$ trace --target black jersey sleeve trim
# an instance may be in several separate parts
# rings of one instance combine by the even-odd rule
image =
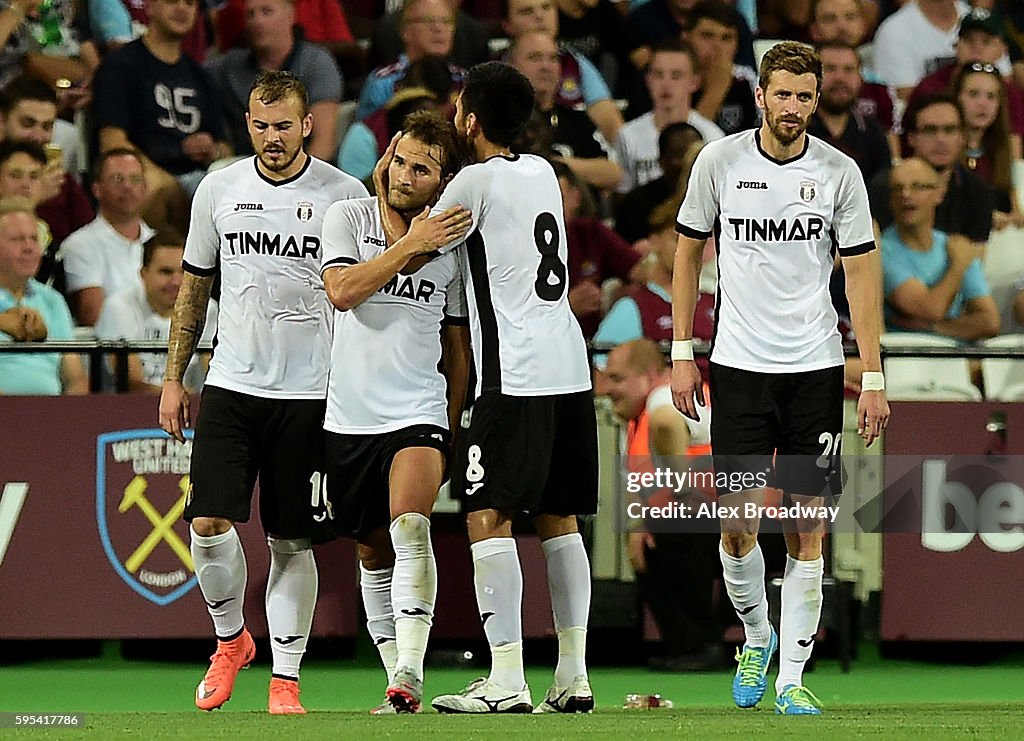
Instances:
[[[358,261],[349,257],[342,256],[333,259],[322,265],[321,270],[321,274],[329,268],[354,265],[358,264]]]
[[[442,321],[442,326],[469,326],[469,316],[455,316],[444,314]]]
[[[694,239],[709,239],[712,235],[712,231],[700,231],[678,222],[676,224],[676,231],[686,237]]]
[[[874,241],[868,241],[858,245],[847,247],[839,247],[839,254],[843,257],[850,257],[868,253],[876,248]]]
[[[216,266],[210,267],[208,268],[195,266],[183,260],[182,265],[184,271],[193,275],[201,277],[208,277],[216,275],[217,270]]]

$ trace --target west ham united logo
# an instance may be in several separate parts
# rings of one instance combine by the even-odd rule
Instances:
[[[301,222],[309,221],[313,215],[313,203],[304,201],[297,204],[296,215]]]
[[[194,587],[197,582],[187,540],[187,524],[180,520],[191,488],[188,474],[193,432],[186,430],[187,441],[182,445],[158,429],[133,429],[101,434],[97,438],[97,521],[103,548],[114,569],[128,585],[140,595],[159,605],[166,605],[178,599]]]
[[[809,202],[813,200],[816,194],[816,184],[812,181],[801,181],[800,186],[800,196],[804,202]]]

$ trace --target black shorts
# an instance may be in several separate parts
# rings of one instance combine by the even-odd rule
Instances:
[[[840,366],[820,370],[777,374],[742,370],[710,363],[711,417],[711,437],[716,474],[720,481],[723,471],[734,481],[769,471],[768,484],[789,494],[839,497],[842,489],[841,438],[843,428],[844,368]],[[718,488],[719,495],[730,493],[728,489]]]
[[[183,517],[190,522],[197,517],[219,517],[242,523],[249,520],[253,491],[258,475],[260,487],[259,507],[261,523],[266,533],[289,539],[312,537],[319,540],[314,516],[321,497],[320,484],[324,468],[323,428],[325,400],[263,398],[208,385],[204,389],[194,436],[190,470],[191,489]]]
[[[327,478],[327,491],[334,515],[334,527],[337,534],[363,541],[374,530],[388,527],[391,521],[389,483],[391,463],[397,453],[405,448],[426,447],[438,449],[447,462],[451,437],[449,430],[433,425],[421,424],[386,433],[370,434],[348,434],[326,433]]]
[[[466,511],[495,510],[559,515],[592,514],[597,511],[598,468],[596,416],[592,391],[524,398],[487,391],[475,401],[469,428],[460,434],[452,478],[453,495],[464,500]]]

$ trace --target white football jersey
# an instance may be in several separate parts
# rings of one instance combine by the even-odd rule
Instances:
[[[807,136],[803,154],[781,163],[761,150],[759,130],[747,130],[706,145],[696,159],[684,201],[678,213],[677,229],[685,236],[701,239],[716,236],[718,274],[717,319],[710,357],[715,363],[744,370],[773,373],[816,370],[844,364],[837,315],[830,300],[829,283],[836,248],[842,256],[860,255],[875,248],[866,188],[855,161],[814,136]]]
[[[326,393],[331,333],[331,309],[320,278],[322,223],[328,207],[335,201],[368,195],[361,182],[324,162],[310,157],[302,171],[286,181],[274,182],[259,172],[254,156],[205,175],[194,196],[184,256],[185,270],[198,275],[212,275],[220,268],[221,288],[216,347],[206,382],[210,385],[265,398],[323,399]]]
[[[398,274],[376,292],[350,311],[334,311],[334,331],[325,430],[342,434],[372,434],[388,432],[419,424],[432,424],[448,430],[446,378],[440,369],[442,325],[447,321],[466,323],[465,298],[457,256],[451,251],[433,259],[411,275]],[[385,252],[386,243],[375,196],[336,203],[329,208],[323,227],[323,269],[367,262]]]
[[[531,154],[511,157],[497,156],[462,169],[447,186],[432,214],[459,204],[471,211],[473,224],[465,240],[445,246],[445,252],[459,245],[467,298],[478,395],[489,390],[513,396],[541,396],[585,391],[591,387],[586,345],[578,323],[568,304],[567,247],[560,188],[549,162]]]

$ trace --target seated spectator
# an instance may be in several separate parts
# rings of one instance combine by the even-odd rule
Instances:
[[[115,50],[145,35],[149,20],[147,9],[148,0],[87,0],[88,21],[93,39],[105,54]],[[204,62],[209,44],[207,37],[207,20],[204,16],[214,13],[211,7],[215,5],[220,9],[216,11],[219,20],[229,2],[223,5],[213,0],[198,0],[200,6],[191,30],[183,41],[183,51],[200,65]]]
[[[654,50],[645,80],[655,107],[652,111],[630,121],[622,127],[614,144],[618,161],[624,171],[616,191],[624,194],[661,176],[662,172],[659,164],[658,135],[669,124],[684,122],[689,124],[699,131],[703,140],[709,142],[725,136],[721,129],[691,107],[691,98],[699,82],[694,63],[694,52],[684,41],[666,42]]]
[[[43,181],[43,174],[47,165],[47,156],[41,146],[33,142],[18,142],[8,140],[0,142],[0,199],[15,198],[23,199],[34,208],[38,205],[41,196]],[[40,246],[44,253],[52,240],[49,228],[45,222],[37,217]]]
[[[246,123],[246,115],[250,91],[259,73],[266,70],[282,70],[292,72],[305,86],[308,93],[309,111],[313,119],[312,133],[306,145],[306,151],[311,155],[329,162],[333,162],[338,153],[337,120],[342,93],[342,78],[336,62],[328,51],[316,44],[306,41],[295,34],[295,6],[293,0],[246,0],[246,28],[250,47],[232,49],[212,59],[206,66],[220,92],[227,128],[227,138],[235,155],[250,155],[254,153]]]
[[[669,39],[677,39],[688,25],[690,11],[696,6],[699,0],[649,0],[642,3],[631,2],[629,16],[644,43],[649,47]],[[747,21],[741,14],[740,18],[741,22],[737,63],[754,69],[753,35]]]
[[[301,30],[301,36],[305,41],[322,46],[335,55],[348,50],[355,40],[349,26],[344,5],[338,0],[294,0],[295,25]],[[246,28],[246,0],[228,0],[218,7],[216,14],[216,31],[217,49],[223,52],[245,45]]]
[[[906,100],[919,82],[926,76],[955,57],[955,45],[961,18],[967,13],[967,5],[956,0],[917,0],[907,3],[881,23],[874,37],[874,70],[879,79],[894,88],[901,99]]]
[[[621,97],[626,96],[649,59],[649,50],[644,47],[644,41],[628,16],[624,17],[611,0],[555,0],[558,12],[558,40],[565,48],[582,55],[597,66],[605,71],[611,89]]]
[[[995,199],[995,210],[993,214],[993,227],[997,229],[1024,224],[1024,218],[1019,207],[1011,176],[1014,157],[1007,105],[1006,85],[1001,75],[992,65],[973,63],[962,68],[955,79],[953,91],[964,113],[965,139],[964,161],[966,166],[992,187]]]
[[[643,273],[640,267],[641,256],[634,248],[605,226],[594,215],[594,209],[585,185],[566,163],[554,162],[553,166],[561,188],[568,247],[568,297],[571,309],[579,322],[585,338],[589,340],[594,335],[603,315],[602,287],[607,280],[616,279],[625,284],[643,280]]]
[[[454,65],[467,69],[490,58],[487,29],[475,18],[460,8],[458,2],[451,2],[456,9],[454,35],[451,51],[448,58]],[[374,68],[388,65],[398,60],[403,51],[403,41],[400,31],[402,11],[388,13],[374,25],[367,63]]]
[[[816,0],[812,4],[812,23],[810,27],[810,38],[816,44],[822,46],[836,41],[857,48],[871,39],[868,29],[875,27],[868,14],[877,18],[877,5],[867,0]],[[899,153],[895,138],[894,93],[885,85],[879,82],[872,70],[865,68],[862,63],[861,70],[862,83],[856,105],[857,112],[866,117],[874,118],[891,139],[889,148],[894,155]]]
[[[674,123],[665,127],[658,136],[658,159],[662,172],[661,176],[633,189],[623,197],[615,211],[615,231],[631,244],[650,236],[650,216],[659,205],[670,199],[677,190],[686,165],[688,152],[696,145],[698,150],[703,141],[700,132],[688,123]],[[692,167],[692,158],[688,162]]]
[[[139,278],[135,283],[110,296],[104,303],[102,312],[96,326],[96,336],[102,340],[153,340],[166,341],[169,337],[171,317],[183,276],[182,260],[184,251],[184,243],[180,236],[165,232],[154,236],[145,244]],[[132,353],[127,356],[127,376],[130,392],[156,394],[161,393],[167,355],[163,353]],[[203,372],[203,361],[196,355],[185,374],[185,385],[188,390],[195,391],[201,383]],[[211,304],[213,315],[208,318],[201,341],[210,341],[215,334],[216,322],[215,306]]]
[[[1002,28],[992,16],[980,12],[976,9],[962,19],[955,48],[956,56],[952,62],[941,67],[923,78],[914,89],[909,102],[932,93],[952,92],[957,77],[965,67],[975,63],[998,66],[999,61],[1006,57],[1007,49]],[[1007,108],[1011,132],[1013,136],[1013,158],[1021,158],[1021,136],[1024,132],[1024,92],[1010,81],[1001,76],[1007,96]]]
[[[535,92],[536,102],[533,119],[527,127],[527,136],[533,143],[516,151],[526,151],[561,160],[585,183],[598,189],[611,189],[618,184],[622,176],[622,168],[610,160],[598,140],[596,128],[585,113],[559,104],[557,98],[559,78],[559,50],[554,38],[539,32],[521,34],[513,43],[508,56],[508,61],[529,79]]]
[[[70,0],[52,0],[48,3],[40,2],[28,10],[21,24],[33,39],[22,60],[22,70],[28,76],[41,81],[51,90],[62,89],[66,107],[62,106],[63,113],[86,107],[91,99],[90,83],[99,63],[99,51],[89,36],[87,25],[79,22],[75,15],[85,11],[84,5]]]
[[[754,98],[754,90],[758,83],[757,76],[753,68],[737,63],[740,16],[736,10],[722,0],[702,0],[690,13],[690,25],[686,28],[685,37],[693,49],[700,85],[693,97],[695,111],[715,123],[726,135],[756,127],[761,120]]]
[[[405,52],[392,64],[372,70],[365,81],[356,113],[357,120],[363,120],[382,107],[392,98],[397,84],[405,77],[411,64],[427,56],[435,56],[446,60],[451,53],[454,35],[455,12],[448,0],[410,0],[403,5],[401,12],[401,34]],[[449,63],[449,73],[454,84],[460,86],[464,69]]]
[[[71,340],[73,335],[73,325],[69,309],[60,292],[33,279],[42,257],[36,219],[29,202],[17,199],[8,199],[0,203],[0,342],[52,340]],[[73,354],[39,353],[1,353],[0,358],[0,395],[41,395],[84,394],[88,392],[87,378],[79,357]]]
[[[587,114],[606,142],[612,142],[623,123],[622,115],[603,76],[585,56],[563,48],[560,53],[560,72],[557,103],[568,108],[585,107]],[[558,12],[553,0],[502,0],[505,11],[503,29],[513,41],[525,33],[540,32],[552,38],[559,39]]]
[[[64,261],[69,301],[77,322],[84,326],[93,326],[98,320],[106,297],[138,284],[138,276],[142,261],[143,246],[154,233],[140,215],[146,195],[146,182],[142,160],[136,151],[129,149],[112,149],[101,154],[97,162],[92,189],[100,211],[95,219],[68,237],[64,247]]]
[[[957,101],[949,94],[933,94],[912,101],[904,116],[903,121],[913,153],[933,167],[939,174],[945,195],[935,212],[935,228],[947,234],[959,234],[980,245],[987,242],[991,231],[994,200],[992,189],[963,164],[964,138],[963,113]],[[893,222],[890,204],[889,173],[885,172],[876,176],[869,186],[869,196],[872,215],[882,231]]]
[[[107,55],[100,66],[94,85],[93,117],[98,136],[98,152],[119,148],[134,148],[144,156],[148,196],[145,209],[147,221],[158,227],[171,222],[183,233],[188,222],[188,201],[211,162],[230,155],[231,149],[225,140],[220,94],[207,72],[183,52],[182,45],[195,20],[196,0],[186,0],[183,10],[177,0],[149,0],[149,23],[146,35]]]
[[[666,671],[709,671],[722,668],[730,661],[722,644],[722,634],[731,617],[725,609],[725,601],[715,601],[716,584],[721,580],[721,566],[716,553],[719,534],[712,532],[680,532],[658,520],[631,520],[627,549],[643,601],[650,609],[662,638],[663,654],[651,660],[651,668]],[[630,472],[645,472],[669,460],[677,471],[681,459],[688,458],[687,465],[700,466],[710,452],[710,410],[702,408],[699,421],[688,420],[673,406],[670,387],[670,373],[664,356],[652,340],[637,339],[615,347],[609,355],[605,374],[607,392],[617,416],[627,425],[626,465]],[[704,491],[671,492],[665,490],[653,492],[643,504],[656,507],[680,500],[696,508],[704,498]]]
[[[889,144],[885,133],[875,120],[861,115],[855,107],[862,81],[859,56],[854,48],[837,42],[832,42],[819,47],[823,73],[818,107],[813,116],[807,131],[834,146],[856,162],[867,183],[880,172],[888,170],[891,164]]]
[[[910,158],[893,167],[890,178],[894,224],[883,232],[881,241],[887,329],[934,333],[966,341],[982,339],[998,334],[1000,321],[997,307],[990,293],[981,262],[982,249],[962,236],[949,236],[934,228],[936,209],[942,198],[942,182],[938,173],[923,159]]]

